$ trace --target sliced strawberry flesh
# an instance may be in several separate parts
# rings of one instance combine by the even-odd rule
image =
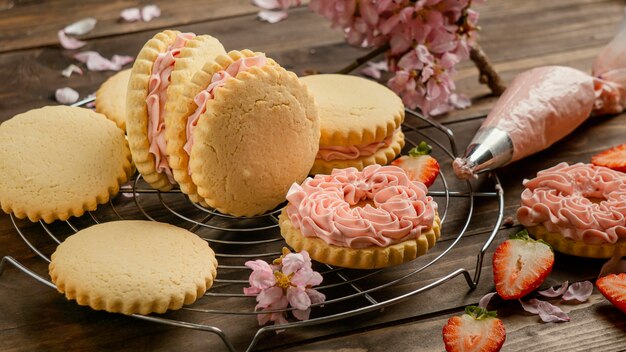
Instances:
[[[617,171],[626,172],[626,144],[622,144],[602,152],[592,157],[591,161],[594,165],[607,167]]]
[[[603,277],[597,280],[596,285],[601,293],[614,305],[621,310],[626,313],[626,273],[619,274],[611,274]]]

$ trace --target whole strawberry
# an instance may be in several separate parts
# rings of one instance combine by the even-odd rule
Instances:
[[[449,352],[496,352],[500,350],[504,343],[506,336],[505,328],[501,320],[496,317],[496,312],[492,312],[476,306],[470,306],[465,308],[465,315],[451,317],[443,329],[443,338],[446,350]]]
[[[618,274],[610,274],[601,278],[596,281],[596,285],[599,291],[615,306],[623,312],[626,313],[626,273],[622,273]]]
[[[402,168],[407,174],[411,180],[422,182],[428,187],[433,184],[440,171],[440,167],[436,159],[429,155],[432,150],[432,147],[423,141],[409,151],[408,156],[402,156],[391,163],[391,164]]]
[[[513,235],[508,240],[502,243],[496,250],[493,256],[493,272],[496,289],[499,296],[504,299],[518,299],[533,291],[540,286],[551,271],[554,263],[554,254],[550,246],[542,241],[536,241],[529,237],[527,231],[525,230]]]

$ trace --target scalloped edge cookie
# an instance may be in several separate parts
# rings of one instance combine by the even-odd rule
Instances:
[[[213,251],[204,240],[189,231],[169,224],[138,220],[123,220],[98,224],[82,230],[69,237],[59,245],[51,257],[49,272],[52,281],[68,300],[74,300],[80,305],[115,313],[136,314],[163,313],[168,310],[180,309],[183,305],[195,302],[213,283],[217,273],[217,261]]]
[[[304,237],[299,230],[294,227],[284,208],[279,217],[279,224],[282,236],[288,245],[297,251],[307,250],[311,258],[319,262],[345,268],[360,269],[375,269],[398,265],[408,262],[424,254],[435,245],[440,236],[441,221],[437,213],[432,228],[415,239],[402,242],[386,247],[369,247],[361,249],[356,249],[331,245],[316,237]]]
[[[131,71],[131,69],[125,69],[109,77],[99,88],[96,92],[95,105],[96,112],[103,114],[109,119],[116,123],[117,126],[126,132],[126,119],[125,115],[126,103],[126,94]]]
[[[189,116],[193,114],[197,107],[194,101],[195,96],[209,85],[214,74],[217,72],[226,68],[232,63],[238,59],[250,57],[262,54],[245,49],[241,51],[231,51],[225,56],[221,56],[214,61],[209,61],[199,70],[193,75],[192,79],[185,82],[172,82],[172,85],[177,85],[176,89],[182,92],[178,98],[178,103],[175,110],[168,111],[165,122],[166,126],[167,151],[169,155],[169,162],[175,179],[179,185],[182,192],[186,194],[193,202],[199,203],[205,206],[207,205],[202,197],[198,195],[197,188],[188,172],[189,164],[189,157],[183,146],[187,143],[186,127]],[[268,58],[267,65],[277,65],[274,60]]]
[[[267,65],[260,67],[254,66],[227,81],[225,85],[216,90],[214,98],[207,101],[206,110],[201,116],[194,131],[194,144],[191,152],[190,161],[193,182],[197,187],[197,191],[207,204],[221,212],[236,216],[254,216],[272,209],[284,201],[287,191],[292,184],[304,180],[314,162],[319,145],[319,117],[312,95],[295,74],[270,61]],[[216,58],[217,66],[226,67],[237,58],[241,57],[242,53],[232,52],[228,55]]]
[[[0,126],[0,206],[5,213],[13,213],[19,219],[28,217],[33,222],[42,220],[49,224],[55,220],[66,220],[72,216],[81,216],[86,211],[96,210],[98,204],[106,203],[132,175],[131,156],[126,139],[122,130],[104,116],[89,109],[65,106],[48,106],[19,114],[4,122]]]
[[[393,138],[391,144],[387,147],[380,149],[372,155],[350,160],[338,160],[326,161],[322,159],[316,159],[310,174],[330,174],[334,168],[340,169],[350,167],[354,167],[360,170],[367,166],[375,164],[385,165],[392,161],[401,151],[405,144],[404,135],[400,130]]]
[[[371,80],[356,76],[337,74],[308,75],[300,78],[307,86],[314,96],[320,112],[320,146],[346,146],[371,143],[383,140],[401,126],[405,115],[403,102],[395,93],[385,86]]]
[[[127,118],[126,123],[129,142],[135,164],[145,180],[154,188],[163,191],[171,189],[172,185],[165,174],[156,172],[154,156],[149,152],[150,144],[148,137],[148,114],[145,101],[148,94],[149,79],[152,71],[152,67],[159,53],[164,52],[180,32],[170,30],[166,30],[157,34],[145,44],[139,53],[132,68],[127,94],[126,107]],[[182,93],[182,83],[188,80],[207,62],[214,59],[218,55],[226,52],[220,42],[216,39],[207,35],[199,35],[187,41],[176,60],[174,69],[171,74],[170,83],[167,90],[167,99],[165,103],[165,119],[167,119],[167,113],[176,109],[179,97]]]
[[[557,251],[565,254],[582,257],[593,258],[610,258],[615,254],[619,253],[623,256],[626,255],[626,239],[620,239],[614,244],[604,243],[606,244],[588,244],[582,241],[578,241],[565,238],[559,233],[549,232],[543,225],[539,225],[526,228],[531,236],[536,239],[544,241],[553,247]]]

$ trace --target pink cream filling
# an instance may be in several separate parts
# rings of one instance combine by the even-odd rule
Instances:
[[[194,97],[194,101],[197,107],[194,113],[187,119],[186,132],[187,140],[184,146],[184,149],[190,157],[194,141],[194,131],[200,117],[206,110],[206,105],[209,100],[214,99],[216,90],[225,85],[228,80],[237,76],[240,72],[244,72],[248,70],[252,67],[262,67],[266,65],[267,61],[265,55],[261,54],[260,55],[243,58],[237,60],[231,64],[224,70],[219,71],[214,74],[209,85]],[[188,170],[189,175],[191,175],[191,169],[189,165]]]
[[[300,185],[293,183],[287,195],[288,204],[286,211],[294,227],[300,230],[304,237],[318,237],[330,245],[352,248],[363,248],[375,246],[384,247],[397,243],[416,238],[433,227],[437,205],[427,193],[427,189],[423,183],[412,181],[401,168],[394,166],[371,165],[358,172],[357,168],[335,169],[331,175],[317,175],[313,178],[308,178]]]
[[[393,137],[401,130],[398,127],[392,134],[388,136],[382,141],[349,146],[321,146],[315,159],[321,159],[325,161],[340,160],[353,160],[362,157],[373,155],[379,150],[387,147],[391,144]]]
[[[152,67],[152,73],[149,80],[148,95],[146,99],[148,114],[148,139],[150,143],[149,152],[154,155],[156,169],[158,173],[165,173],[170,183],[174,184],[175,182],[172,172],[168,162],[168,155],[166,150],[165,129],[164,119],[165,111],[165,104],[167,96],[167,89],[170,83],[170,78],[175,64],[176,58],[184,47],[187,41],[194,38],[196,34],[190,33],[180,33],[164,53],[159,53]]]
[[[579,163],[570,166],[566,163],[561,163],[553,167],[539,172],[536,178],[524,181],[525,189],[521,196],[521,206],[516,213],[521,224],[528,227],[542,225],[550,232],[560,233],[566,238],[591,244],[614,243],[621,238],[626,238],[626,175],[608,168]]]

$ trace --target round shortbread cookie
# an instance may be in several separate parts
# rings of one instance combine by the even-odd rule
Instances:
[[[404,107],[402,101],[393,91],[378,83],[361,77],[337,74],[322,74],[307,76],[300,78],[307,86],[313,95],[318,106],[320,115],[320,146],[346,146],[372,143],[383,140],[401,126],[404,119]]]
[[[296,251],[306,250],[311,258],[319,262],[341,267],[357,269],[375,269],[403,264],[425,254],[429,249],[433,247],[440,236],[441,221],[436,213],[432,228],[415,239],[405,241],[385,247],[379,247],[375,246],[359,249],[335,246],[315,237],[305,237],[298,229],[294,227],[284,208],[279,217],[279,224],[282,236],[288,245]]]
[[[375,164],[385,165],[392,161],[401,151],[405,144],[404,135],[401,131],[399,131],[393,135],[391,142],[388,146],[378,150],[372,155],[361,157],[351,160],[338,160],[326,161],[322,159],[316,159],[314,164],[309,174],[331,174],[333,169],[339,169],[351,167],[354,167],[361,170],[367,166]]]
[[[268,59],[269,63],[261,67],[254,66],[226,81],[225,85],[215,91],[214,98],[207,101],[206,110],[200,117],[194,132],[194,144],[191,151],[190,162],[193,182],[197,185],[197,191],[207,204],[221,212],[237,216],[251,216],[263,213],[274,208],[285,200],[286,194],[291,184],[304,180],[313,164],[319,143],[319,118],[313,98],[306,87],[295,74],[286,70]],[[208,78],[217,69],[224,68],[244,54],[232,51],[228,56],[220,56],[216,61],[217,65],[207,65],[203,70]]]
[[[618,239],[616,243],[590,244],[580,241],[565,238],[562,234],[548,231],[542,224],[537,226],[527,227],[529,234],[535,239],[544,241],[550,245],[557,251],[565,254],[582,257],[593,258],[610,258],[617,254],[622,256],[626,255],[626,239]]]
[[[214,252],[203,239],[184,229],[168,224],[149,221],[129,221],[104,222],[82,230],[69,237],[59,245],[52,255],[49,270],[50,275],[59,292],[64,293],[67,299],[74,300],[80,305],[87,305],[94,309],[126,314],[135,314],[163,313],[168,309],[173,310],[181,308],[183,304],[190,304],[203,295],[206,290],[211,287],[216,276],[217,263]]]
[[[117,73],[106,80],[96,92],[95,109],[98,112],[105,115],[109,119],[116,123],[118,127],[125,131],[126,129],[125,115],[126,103],[126,95],[131,69],[127,69]]]
[[[186,194],[192,201],[206,205],[202,197],[197,194],[197,187],[193,182],[189,173],[189,156],[183,148],[187,142],[187,123],[190,116],[195,112],[198,107],[194,100],[197,94],[206,89],[215,73],[226,68],[232,63],[240,59],[261,55],[261,53],[256,53],[246,49],[241,51],[232,51],[227,55],[215,61],[206,63],[202,69],[196,72],[191,80],[187,82],[180,82],[184,87],[175,111],[168,112],[166,122],[167,149],[169,156],[170,165],[172,169],[174,177],[179,185],[182,192]],[[267,65],[278,65],[271,59],[267,59]]]
[[[156,189],[164,191],[171,189],[172,185],[166,174],[157,172],[154,155],[150,153],[150,142],[148,136],[148,112],[146,101],[152,68],[159,53],[165,52],[180,32],[167,30],[157,34],[147,42],[139,53],[131,71],[126,102],[126,122],[130,148],[137,168],[147,182]],[[182,82],[189,80],[197,70],[203,67],[205,63],[211,61],[217,56],[225,53],[224,48],[218,40],[208,35],[199,35],[187,41],[177,57],[170,78],[170,83],[167,89],[164,110],[166,119],[169,111],[175,110],[182,92]]]
[[[47,224],[57,219],[65,220],[72,216],[80,216],[86,211],[96,210],[97,204],[107,203],[111,196],[118,193],[120,185],[127,182],[131,174],[131,156],[123,131],[102,115],[88,109],[63,106],[49,106],[17,115],[0,125],[0,204],[3,210],[8,213],[13,212],[18,219],[27,217],[32,221],[44,220]]]

